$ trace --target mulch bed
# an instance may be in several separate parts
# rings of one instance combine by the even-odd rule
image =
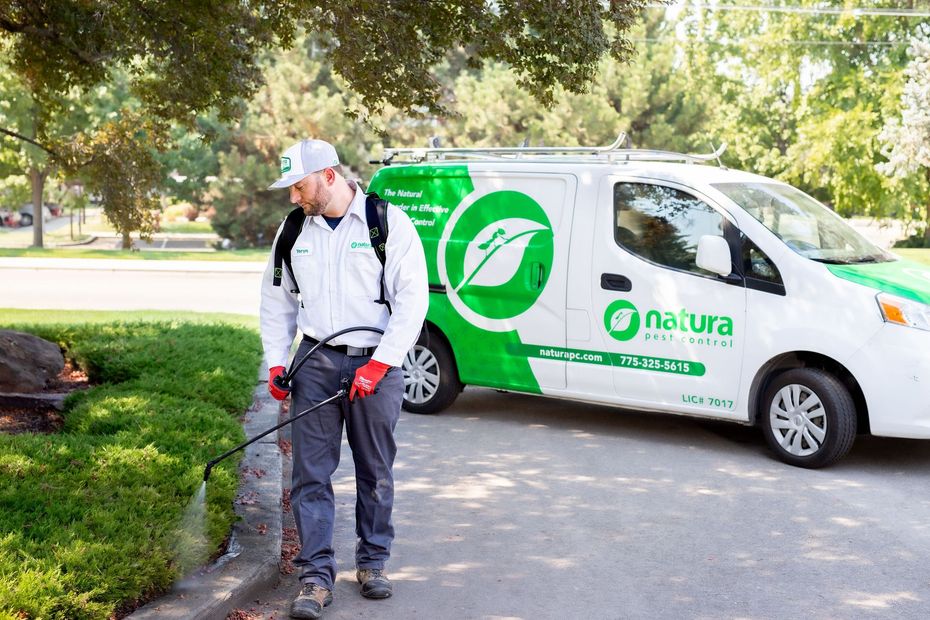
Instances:
[[[37,406],[33,408],[0,408],[0,433],[14,434],[23,433],[53,433],[60,430],[64,422],[63,418],[57,410],[52,407],[44,406]],[[66,361],[64,369],[40,394],[54,394],[59,395],[68,394],[77,390],[86,389],[90,385],[86,374],[78,368],[74,367],[70,361]]]

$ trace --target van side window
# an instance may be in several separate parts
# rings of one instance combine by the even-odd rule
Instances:
[[[783,284],[781,276],[776,266],[761,249],[748,238],[744,238],[742,246],[742,257],[745,277],[778,284]]]
[[[620,246],[654,263],[680,270],[706,275],[714,275],[696,266],[697,241],[704,235],[724,236],[725,219],[711,207],[697,198],[677,189],[653,184],[623,182],[614,186],[615,240]]]

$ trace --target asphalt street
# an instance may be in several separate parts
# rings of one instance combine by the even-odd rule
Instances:
[[[45,308],[91,310],[172,310],[202,312],[222,312],[258,315],[260,281],[264,263],[191,261],[151,261],[114,259],[0,258],[0,308]]]
[[[930,451],[926,442],[861,437],[848,457],[830,469],[814,471],[790,467],[773,459],[758,432],[744,427],[468,388],[451,409],[434,417],[404,413],[398,428],[395,522],[397,537],[389,572],[395,583],[395,597],[382,602],[360,598],[354,579],[354,473],[347,443],[333,482],[337,496],[336,555],[340,565],[333,604],[323,618],[646,619],[930,618],[930,497]],[[281,584],[242,609],[257,618],[283,618],[298,587],[294,575],[282,575]]]

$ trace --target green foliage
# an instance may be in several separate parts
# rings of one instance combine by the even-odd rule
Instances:
[[[165,589],[191,565],[180,565],[172,547],[186,503],[199,486],[205,461],[243,440],[236,416],[249,404],[260,348],[255,332],[226,325],[197,325],[181,323],[127,323],[117,324],[15,326],[61,344],[69,357],[79,360],[96,379],[111,382],[69,397],[61,434],[0,436],[0,474],[5,482],[0,491],[0,573],[7,576],[0,584],[0,612],[47,618],[109,618],[121,604]],[[208,486],[207,525],[210,549],[215,549],[227,532],[234,517],[231,507],[236,487],[235,462],[225,462],[216,468]]]
[[[576,93],[586,88],[604,54],[627,60],[633,48],[625,36],[646,0],[620,0],[606,4],[595,0],[566,0],[555,9],[547,0],[384,2],[374,0],[314,1],[221,0],[204,4],[171,0],[141,5],[131,0],[118,0],[101,5],[90,3],[13,2],[0,6],[0,57],[10,69],[11,79],[0,82],[1,98],[26,102],[10,135],[24,143],[31,138],[43,147],[30,157],[51,159],[40,169],[43,175],[60,167],[84,177],[117,205],[109,208],[128,248],[130,231],[151,232],[152,146],[166,151],[167,128],[154,132],[155,121],[177,121],[192,129],[199,113],[224,121],[239,118],[263,80],[258,52],[288,50],[301,26],[315,32],[312,55],[329,57],[333,71],[359,94],[348,107],[362,117],[382,111],[388,102],[405,114],[443,111],[442,88],[432,74],[450,52],[465,48],[469,66],[478,67],[485,61],[506,62],[515,68],[518,82],[548,104],[557,85]],[[203,184],[221,164],[215,150],[205,149],[200,135],[174,135],[178,154],[160,159],[170,172],[181,169],[169,191],[199,207],[204,200]],[[91,114],[78,139],[93,165],[66,148],[73,134],[55,127],[73,118],[77,100],[97,96],[99,87],[113,82],[122,84],[119,118],[139,121],[150,141],[140,141],[127,123]],[[239,158],[232,157],[226,167],[243,171],[247,189],[259,179],[247,170],[257,150],[266,160],[273,145],[239,145]],[[227,216],[229,233],[249,244],[265,242],[269,228],[259,216],[234,226]],[[266,197],[249,204],[219,199],[228,210],[268,210]],[[141,164],[141,170],[113,164],[125,161]],[[36,177],[36,193],[44,177]],[[198,134],[212,135],[201,127]]]
[[[12,174],[4,178],[0,178],[0,209],[18,210],[23,204],[28,203],[31,199],[31,189],[28,178],[22,175],[14,175]]]
[[[863,20],[850,14],[838,15],[807,13],[747,12],[717,13],[684,9],[681,26],[697,47],[688,57],[687,70],[700,76],[710,115],[705,131],[730,145],[723,159],[729,165],[784,179],[825,201],[841,213],[908,218],[920,184],[914,179],[892,182],[874,169],[883,159],[877,137],[886,120],[895,114],[901,89],[907,37],[921,22],[909,18],[873,17]],[[798,6],[815,8],[826,6],[821,2],[802,0]],[[833,0],[825,5],[843,7],[845,3]]]
[[[344,81],[332,75],[332,70],[316,49],[312,38],[304,38],[288,53],[267,58],[264,65],[267,84],[254,98],[226,149],[218,152],[219,169],[218,178],[209,189],[210,205],[216,210],[211,225],[220,236],[231,239],[237,247],[270,246],[279,225],[291,208],[287,191],[266,189],[278,177],[277,162],[281,152],[291,144],[309,136],[321,136],[333,142],[343,163],[354,171],[369,171],[368,155],[377,138],[371,128],[346,116],[344,112],[357,98],[347,93]]]
[[[164,310],[108,311],[84,310],[45,310],[0,308],[0,324],[28,324],[32,325],[110,323],[120,321],[128,323],[137,322],[160,322],[173,324],[178,322],[178,311]],[[228,313],[189,313],[184,316],[183,323],[222,323],[258,331],[258,317],[253,315],[243,315]]]
[[[432,71],[443,62],[449,51],[465,47],[469,67],[478,68],[485,62],[505,62],[514,67],[519,84],[529,89],[543,104],[551,102],[557,84],[572,92],[582,92],[595,74],[599,61],[606,53],[621,61],[629,59],[633,47],[625,35],[647,2],[643,0],[619,0],[608,3],[592,0],[567,0],[554,4],[546,0],[502,0],[493,3],[468,0],[439,0],[428,2],[385,2],[378,0],[346,0],[339,3],[316,1],[299,3],[294,10],[308,30],[327,34],[317,44],[331,59],[333,68],[361,97],[361,103],[370,114],[381,113],[387,104],[405,113],[444,113],[442,86]]]
[[[273,240],[279,224],[287,212],[287,192],[266,190],[276,177],[274,165],[258,153],[245,154],[234,151],[227,154],[220,153],[220,164],[223,171],[222,181],[217,183],[216,196],[212,202],[215,212],[212,222],[214,230],[222,237],[231,239],[236,247],[246,247],[269,246]]]
[[[143,239],[149,240],[157,225],[157,210],[159,206],[157,192],[163,181],[162,168],[154,153],[164,145],[163,128],[134,113],[125,111],[115,119],[104,122],[98,130],[81,135],[69,145],[65,162],[69,169],[87,175],[89,191],[100,196],[106,218],[122,236],[123,249],[131,249],[130,232],[138,231]]]
[[[161,118],[192,119],[195,112],[216,108],[226,117],[235,116],[237,103],[235,96],[248,96],[261,81],[253,61],[254,53],[274,43],[278,30],[286,34],[291,27],[286,6],[275,3],[233,0],[220,0],[206,4],[172,0],[148,4],[142,9],[137,2],[122,0],[102,6],[95,3],[69,2],[7,2],[0,10],[0,29],[11,43],[11,64],[15,72],[28,80],[30,89],[45,104],[55,104],[50,95],[67,92],[74,88],[85,90],[107,81],[111,70],[122,69],[130,73],[132,90],[146,106]]]

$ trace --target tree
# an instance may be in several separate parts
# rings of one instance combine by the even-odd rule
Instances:
[[[882,147],[882,154],[888,158],[887,162],[876,166],[880,171],[898,179],[903,179],[923,172],[923,203],[920,207],[924,221],[924,246],[930,248],[930,41],[914,38],[909,49],[911,60],[905,71],[907,79],[901,98],[901,116],[889,118],[879,137]]]
[[[619,60],[628,60],[633,48],[624,35],[647,0],[563,0],[554,12],[549,0],[503,0],[493,3],[475,0],[445,0],[433,2],[384,2],[380,0],[309,1],[229,0],[201,3],[172,0],[140,4],[133,0],[113,0],[104,4],[69,1],[11,0],[0,7],[0,44],[7,43],[12,70],[24,81],[40,121],[63,113],[60,97],[75,90],[85,94],[120,70],[129,76],[131,92],[151,118],[193,123],[198,113],[215,109],[221,121],[239,117],[245,101],[260,87],[261,75],[256,59],[260,51],[290,47],[300,23],[320,34],[316,44],[332,59],[332,67],[361,97],[356,112],[362,115],[379,112],[388,100],[405,113],[441,110],[440,86],[430,73],[451,50],[465,46],[470,65],[478,66],[486,60],[507,62],[517,70],[520,83],[528,86],[541,101],[550,101],[556,84],[575,92],[585,89],[601,57],[608,54]],[[34,137],[7,129],[7,135],[40,144],[51,155],[51,164],[74,170],[84,164],[79,160],[62,161],[44,124],[36,121]],[[119,166],[107,175],[108,183],[128,183],[140,177]],[[166,124],[149,123],[153,145],[168,132]],[[109,135],[127,123],[118,123],[92,135]],[[129,149],[134,141],[123,139],[118,141]],[[39,228],[35,244],[42,245]],[[111,191],[112,198],[126,195]]]
[[[637,145],[682,150],[707,149],[707,141],[691,143],[704,119],[704,109],[687,74],[679,70],[674,49],[667,46],[641,46],[635,63],[626,66],[610,56],[601,60],[596,78],[585,93],[572,93],[557,85],[553,90],[551,107],[541,107],[530,91],[517,85],[519,77],[513,68],[497,62],[478,69],[470,68],[463,50],[450,55],[434,74],[443,94],[440,104],[446,113],[412,117],[389,105],[362,125],[341,113],[361,105],[361,99],[333,69],[330,58],[322,52],[315,35],[300,36],[289,52],[271,55],[264,61],[265,86],[253,97],[241,121],[223,141],[223,148],[216,151],[221,170],[210,190],[210,204],[217,210],[212,222],[215,230],[238,245],[268,245],[289,206],[285,193],[264,191],[275,176],[277,156],[291,143],[308,136],[323,137],[335,143],[342,161],[365,180],[375,169],[368,161],[382,142],[387,146],[425,145],[429,136],[440,135],[445,146],[516,145],[528,138],[533,144],[564,145],[598,145],[612,143],[620,130],[631,131]],[[647,23],[632,30],[631,37],[652,37],[674,28],[654,12]],[[188,169],[177,168],[184,177]]]
[[[901,44],[919,23],[909,17],[864,16],[817,13],[818,8],[845,6],[840,0],[827,1],[801,0],[800,6],[812,12],[747,11],[719,12],[685,8],[683,15],[684,31],[701,49],[700,55],[689,57],[689,71],[704,73],[703,87],[710,95],[712,115],[707,129],[730,145],[723,160],[731,165],[787,180],[826,202],[842,214],[897,215],[909,198],[910,186],[892,182],[874,169],[881,159],[877,136],[887,117],[894,114],[906,47]]]

